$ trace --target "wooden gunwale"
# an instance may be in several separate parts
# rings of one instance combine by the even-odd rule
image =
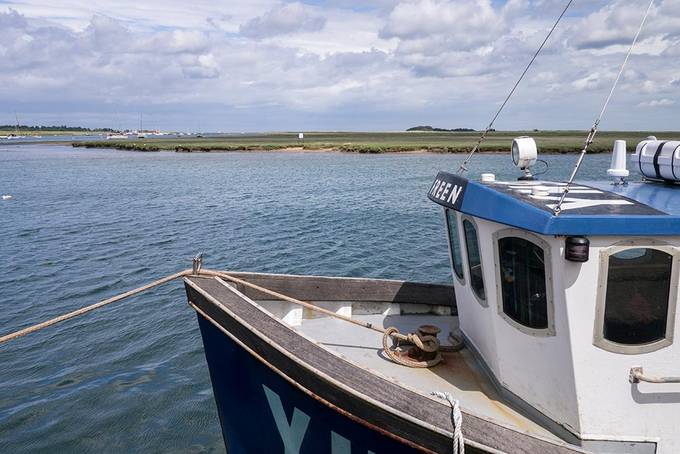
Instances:
[[[446,306],[451,306],[454,313],[456,304],[453,286],[444,284],[421,283],[407,282],[395,280],[315,276],[290,275],[244,272],[224,272],[239,278],[300,300],[334,301],[373,302],[386,302],[412,304],[424,304]],[[233,284],[238,290],[253,299],[269,299],[268,295],[240,285]]]
[[[188,298],[199,314],[217,326],[269,367],[297,386],[334,409],[374,428],[381,427],[384,433],[399,434],[410,444],[427,451],[450,452],[452,427],[449,407],[415,391],[407,389],[355,365],[301,336],[281,322],[261,310],[247,297],[213,279],[190,277],[185,279]],[[582,453],[586,452],[576,447],[533,436],[464,411],[464,431],[467,446],[474,452],[531,452],[553,454]],[[305,277],[295,276],[298,287]],[[283,280],[285,276],[278,275],[276,279]]]

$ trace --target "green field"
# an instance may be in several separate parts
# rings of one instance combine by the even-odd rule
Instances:
[[[194,137],[178,138],[157,138],[112,140],[85,142],[74,142],[72,146],[94,148],[111,148],[127,150],[148,151],[173,150],[180,152],[249,151],[267,151],[287,149],[321,150],[366,153],[406,152],[421,151],[448,153],[459,153],[469,151],[479,138],[480,132],[398,132],[382,133],[340,132],[314,132],[305,134],[304,144],[297,140],[297,133],[249,134],[199,138]],[[573,153],[581,150],[587,132],[579,131],[499,131],[490,133],[480,150],[484,152],[508,152],[513,138],[523,135],[530,135],[536,139],[541,153]],[[650,132],[608,132],[599,133],[589,150],[594,153],[610,152],[615,139],[625,139],[630,147],[649,135],[667,137],[678,133]]]

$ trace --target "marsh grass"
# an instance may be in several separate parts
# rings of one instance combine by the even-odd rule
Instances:
[[[446,153],[461,153],[469,151],[478,139],[480,132],[391,132],[385,133],[363,132],[315,132],[306,134],[304,143],[297,140],[297,133],[252,134],[178,138],[157,138],[74,142],[72,146],[94,148],[110,148],[141,151],[213,152],[226,151],[270,151],[287,149],[320,150],[362,153],[412,152],[419,151]],[[545,153],[575,153],[581,150],[586,134],[582,131],[500,131],[491,133],[479,149],[483,152],[508,152],[513,138],[524,135],[530,135],[536,139],[540,152]],[[614,140],[621,139],[627,141],[630,148],[649,135],[668,137],[679,133],[649,132],[620,132],[604,131],[599,133],[595,141],[588,150],[593,153],[611,152]]]

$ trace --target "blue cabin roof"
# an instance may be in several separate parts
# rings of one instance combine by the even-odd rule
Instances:
[[[462,213],[545,235],[642,236],[680,235],[680,187],[648,182],[632,182],[625,185],[613,185],[609,182],[589,182],[585,184],[573,184],[558,216],[554,215],[553,210],[563,190],[565,183],[544,181],[478,182],[445,172],[439,172],[427,195],[434,202]],[[540,192],[534,192],[535,186],[541,186]]]

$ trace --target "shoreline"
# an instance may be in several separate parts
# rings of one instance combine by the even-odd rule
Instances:
[[[135,138],[106,140],[102,138],[85,139],[64,141],[74,147],[112,149],[141,152],[151,152],[166,151],[182,153],[248,152],[331,153],[384,154],[388,153],[419,154],[427,153],[444,154],[467,154],[479,140],[479,132],[306,132],[303,140],[299,140],[297,133],[276,132],[221,135]],[[530,136],[534,139],[541,154],[577,154],[582,150],[585,137],[584,131],[493,131],[479,147],[479,153],[509,153],[514,138]],[[651,135],[669,139],[676,136],[676,132],[650,131],[601,131],[589,147],[589,154],[610,153],[616,140],[625,140],[630,152],[641,141]]]
[[[146,138],[134,138],[119,140],[84,140],[72,141],[73,147],[113,149],[144,152],[171,151],[185,153],[251,152],[267,152],[278,151],[296,153],[338,152],[368,154],[402,153],[415,154],[429,153],[448,154],[467,154],[479,140],[479,132],[453,133],[428,132],[424,133],[393,132],[307,132],[301,142],[296,133],[259,133],[232,135],[209,135],[204,137]],[[585,133],[580,131],[537,131],[496,131],[489,135],[479,148],[479,153],[509,153],[514,138],[530,136],[535,139],[540,154],[577,154],[583,149]],[[625,140],[631,149],[648,136],[671,137],[677,135],[671,132],[615,131],[602,131],[598,135],[587,151],[593,154],[611,152],[615,140]]]
[[[397,154],[408,155],[431,154],[468,154],[472,146],[468,147],[432,147],[426,146],[420,147],[386,146],[378,148],[365,147],[360,145],[327,147],[305,146],[259,146],[255,145],[241,146],[219,146],[213,147],[201,146],[188,146],[164,147],[159,144],[114,143],[68,142],[54,142],[50,144],[69,145],[75,148],[93,148],[144,153],[165,152],[205,154],[212,153],[274,153],[278,152],[306,154],[331,153],[364,154]],[[543,149],[539,151],[543,155],[577,154],[581,151],[578,147],[567,150],[563,149]],[[511,151],[507,149],[501,148],[479,149],[476,153],[485,154],[505,154]],[[597,154],[610,152],[610,149],[591,149],[588,154]]]

